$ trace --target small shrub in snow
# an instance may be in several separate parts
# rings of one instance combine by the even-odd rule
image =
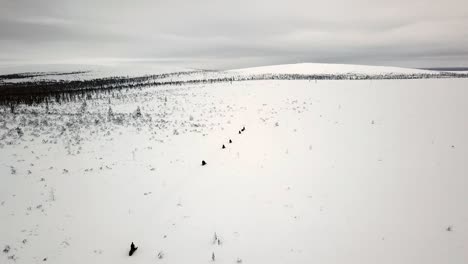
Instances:
[[[48,114],[49,114],[50,109],[49,108],[49,104],[48,100],[46,100],[45,105],[45,113]]]
[[[137,118],[141,117],[142,116],[141,111],[139,106],[138,106],[134,114],[134,117]]]
[[[125,121],[123,116],[119,115],[114,119],[114,120],[116,124],[123,125],[124,121]]]
[[[110,122],[112,120],[114,116],[112,108],[109,106],[108,112],[108,116],[107,117]]]
[[[24,134],[21,128],[19,126],[18,128],[17,126],[16,131],[19,137],[22,137]]]
[[[87,105],[86,101],[83,101],[82,105],[80,106],[79,113],[83,114],[85,113],[87,109]]]
[[[49,194],[50,198],[51,201],[55,201],[56,199],[55,193],[55,189],[53,188],[51,189]]]
[[[6,245],[3,251],[3,253],[7,254],[10,250],[11,249],[9,245]]]

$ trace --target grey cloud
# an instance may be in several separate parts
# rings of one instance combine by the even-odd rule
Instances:
[[[0,0],[0,57],[12,60],[26,60],[31,58],[44,61],[56,59],[67,60],[106,57],[129,59],[163,59],[198,63],[202,67],[221,67],[252,66],[257,64],[286,63],[302,61],[321,62],[383,64],[426,67],[460,65],[466,61],[468,50],[468,31],[465,26],[468,22],[468,3],[460,0],[448,0],[443,3],[433,0],[402,1],[368,0],[345,1],[339,0],[317,1],[296,0],[290,1],[244,0],[236,1],[202,0],[198,1],[178,0],[140,0],[134,1],[112,0],[84,0],[80,1],[62,0],[29,1],[23,0]]]

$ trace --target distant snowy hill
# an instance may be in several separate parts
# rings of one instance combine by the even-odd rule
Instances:
[[[376,74],[435,74],[439,73],[438,71],[424,70],[405,68],[394,67],[378,66],[357,65],[345,64],[333,64],[311,63],[299,63],[297,64],[289,64],[265,66],[231,70],[229,72],[245,73],[250,74],[367,74],[371,75]]]

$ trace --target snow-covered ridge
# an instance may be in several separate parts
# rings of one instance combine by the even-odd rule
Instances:
[[[187,72],[192,70],[187,68],[171,66],[139,63],[133,64],[111,65],[71,65],[63,64],[41,65],[35,65],[13,66],[9,67],[3,66],[0,67],[0,80],[3,79],[2,76],[13,75],[25,75],[20,78],[15,79],[13,78],[8,79],[8,82],[23,82],[46,81],[66,81],[89,80],[114,77],[126,77],[130,78],[135,77],[139,77],[147,75],[155,75],[179,72]]]
[[[164,82],[177,83],[184,82],[188,83],[199,82],[203,82],[216,80],[221,81],[226,80],[230,81],[251,80],[280,79],[328,79],[332,80],[355,79],[391,79],[456,78],[464,78],[468,77],[467,73],[463,72],[453,72],[392,67],[342,64],[302,63],[290,64],[276,65],[220,71],[212,70],[208,71],[202,70],[194,70],[185,68],[165,67],[159,67],[132,65],[118,66],[66,68],[62,71],[57,71],[57,68],[50,72],[43,69],[29,69],[37,71],[22,72],[18,73],[10,70],[10,76],[4,75],[0,75],[0,82],[8,83],[50,81],[56,82],[59,81],[67,82],[72,81],[92,81],[98,79],[114,78],[118,77],[119,79],[126,78],[130,81],[134,78],[145,77],[147,80],[152,78],[159,83]],[[19,78],[11,78],[17,74]],[[74,69],[76,71],[64,71]],[[152,82],[144,82],[149,85]]]
[[[441,72],[437,71],[405,68],[396,67],[378,66],[357,65],[347,64],[334,64],[312,63],[298,63],[296,64],[289,64],[265,66],[230,70],[227,72],[249,74],[299,74],[303,75],[320,74],[365,74],[369,75],[384,74],[437,74]]]

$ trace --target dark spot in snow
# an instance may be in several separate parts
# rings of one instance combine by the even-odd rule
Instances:
[[[11,248],[10,247],[9,245],[6,245],[3,251],[4,254],[5,252],[5,254],[9,252]]]
[[[138,248],[139,247],[135,247],[134,243],[132,242],[130,247],[129,256],[132,256],[134,253]]]

